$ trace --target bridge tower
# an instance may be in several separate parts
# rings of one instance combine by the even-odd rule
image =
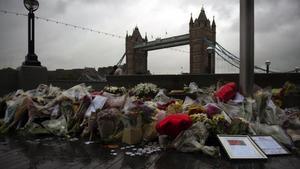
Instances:
[[[143,39],[139,31],[138,27],[135,27],[131,36],[126,35],[126,64],[127,68],[126,73],[129,74],[146,74],[148,73],[147,68],[147,59],[148,53],[146,50],[136,49],[134,47],[135,45],[147,42],[147,37],[146,35]]]
[[[211,41],[214,42],[216,41],[216,25],[214,19],[213,20],[212,24],[210,24],[210,20],[208,19],[207,18],[205,12],[203,7],[198,17],[193,22],[193,19],[191,15],[189,26],[190,54],[190,73],[192,74],[209,73],[214,73],[215,67],[215,55],[214,51],[210,56],[207,49],[208,45],[204,40],[206,38]],[[208,57],[211,57],[212,65],[211,63],[212,69],[210,68],[209,67],[209,61]],[[213,70],[213,72],[209,71]]]

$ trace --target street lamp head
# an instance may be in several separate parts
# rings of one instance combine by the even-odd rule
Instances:
[[[266,59],[265,63],[268,67],[271,63],[271,61],[267,60]]]
[[[214,51],[214,47],[213,46],[209,46],[208,45],[207,50],[209,53],[213,53]]]
[[[39,2],[36,0],[24,0],[23,2],[25,7],[28,11],[33,12],[37,10],[39,6]]]

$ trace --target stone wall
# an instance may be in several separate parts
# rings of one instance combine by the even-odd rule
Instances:
[[[102,82],[88,81],[83,81],[67,80],[49,80],[48,83],[48,85],[52,84],[51,85],[59,87],[63,89],[68,89],[74,86],[79,84],[84,83],[87,85],[85,86],[91,86],[94,88],[92,89],[98,90],[102,90],[107,84],[106,82]]]
[[[146,82],[150,82],[156,84],[160,87],[168,89],[182,89],[184,85],[187,85],[191,82],[195,82],[201,87],[209,86],[216,83],[221,80],[226,82],[233,81],[238,83],[239,79],[239,74],[211,74],[193,75],[189,74],[187,75],[134,75],[112,76],[107,76],[107,82],[89,81],[67,80],[63,80],[55,79],[55,77],[48,79],[48,84],[50,84],[66,89],[81,83],[85,83],[87,85],[91,85],[95,89],[101,90],[104,86],[109,85],[132,87],[139,83]],[[261,87],[265,87],[270,86],[274,88],[277,87],[281,87],[287,80],[300,86],[300,73],[286,73],[278,74],[255,74],[255,83]],[[0,97],[10,92],[17,90],[19,85],[18,78],[18,71],[13,69],[2,69],[0,72],[1,83],[0,84]]]
[[[14,91],[18,89],[18,71],[14,69],[8,68],[6,69],[4,69],[0,70],[0,80],[1,78],[0,87],[0,96],[1,96],[10,92]]]
[[[189,85],[190,82],[195,82],[201,87],[211,86],[209,85],[215,84],[219,81],[229,82],[232,81],[239,83],[239,74],[212,74],[192,75],[136,75],[126,76],[128,75],[120,76],[107,76],[107,81],[109,85],[123,86],[127,87],[131,87],[139,83],[150,82],[156,84],[160,87],[168,89],[182,89],[184,85]],[[300,86],[300,74],[292,73],[287,74],[287,73],[281,74],[255,74],[255,84],[260,85],[258,86],[265,87],[269,86],[274,87],[281,87],[287,80]]]
[[[60,69],[62,70],[53,71],[49,71],[45,74],[48,74],[47,79],[49,79],[43,82],[49,85],[51,84],[58,87],[65,89],[67,89],[81,83],[86,83],[84,84],[90,85],[95,89],[101,89],[108,83],[104,82],[95,81],[83,80],[78,80],[78,78],[82,75],[82,71],[85,69],[80,69],[66,70]],[[0,72],[0,97],[11,92],[15,91],[20,88],[22,81],[20,81],[19,76],[27,77],[28,78],[28,75],[20,74],[20,71],[15,69],[9,68],[5,69],[1,69]],[[39,85],[25,82],[27,86],[25,90],[35,88]],[[29,76],[29,78],[34,79],[37,77],[33,76]]]

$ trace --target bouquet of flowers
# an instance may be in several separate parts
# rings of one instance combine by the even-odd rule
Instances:
[[[184,89],[184,91],[187,93],[203,93],[203,90],[199,88],[197,84],[194,82],[192,82],[188,85],[190,86],[186,86],[185,84]]]
[[[195,114],[189,115],[193,122],[194,123],[199,122],[197,121],[203,122],[204,122],[204,123],[208,121],[208,119],[207,115],[202,113],[197,113],[199,114]]]
[[[125,94],[126,92],[126,88],[124,87],[110,86],[105,86],[103,90],[106,92],[114,94]]]
[[[215,135],[213,134],[223,134],[227,133],[228,128],[229,130],[230,125],[226,120],[224,115],[220,114],[218,114],[214,116],[213,115],[212,119],[208,119],[207,122],[208,126],[209,124],[209,129],[211,133],[211,134]]]
[[[234,118],[231,123],[230,127],[227,133],[228,134],[234,135],[239,134],[248,134],[249,132],[249,121],[248,123],[245,119],[241,118]]]
[[[157,86],[157,85],[150,83],[141,83],[137,85],[132,89],[131,94],[132,92],[132,94],[140,97],[151,96],[152,96],[156,95],[159,90]]]

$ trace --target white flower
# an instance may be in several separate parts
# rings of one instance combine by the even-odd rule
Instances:
[[[151,83],[141,83],[137,85],[133,88],[133,93],[136,95],[149,94],[154,93],[154,94],[158,92],[158,89],[156,85]]]

